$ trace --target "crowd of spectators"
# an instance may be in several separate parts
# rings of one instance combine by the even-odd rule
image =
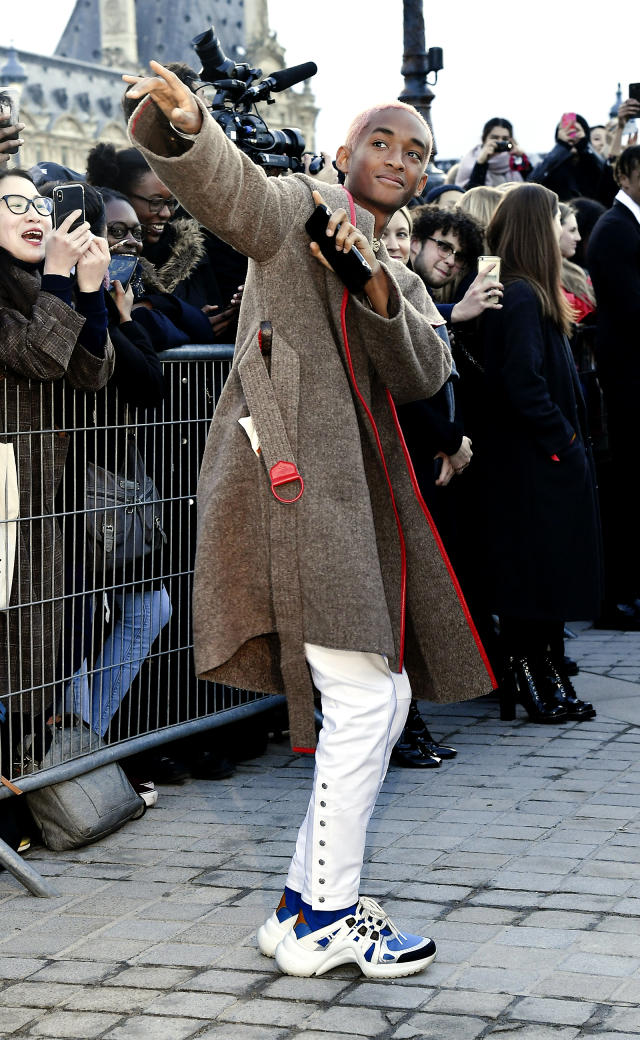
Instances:
[[[450,170],[445,181],[396,213],[384,231],[381,260],[408,266],[421,278],[445,322],[437,331],[451,346],[455,368],[434,398],[401,406],[400,419],[418,480],[499,680],[501,718],[511,719],[519,702],[535,722],[592,719],[596,710],[576,696],[563,640],[565,623],[584,617],[599,626],[640,630],[640,561],[631,498],[635,381],[640,375],[635,347],[640,291],[640,149],[625,129],[640,105],[629,99],[612,124],[592,126],[578,113],[562,114],[543,157],[524,153],[507,118],[489,118],[476,145]],[[170,675],[161,660],[147,661],[160,632],[169,631],[169,647],[183,647],[189,603],[173,601],[162,560],[180,557],[185,570],[193,566],[195,531],[185,532],[170,508],[145,547],[141,576],[130,557],[119,560],[107,590],[97,562],[76,549],[84,540],[89,474],[101,470],[164,483],[179,500],[180,479],[146,442],[167,390],[159,352],[188,344],[233,343],[247,260],[188,216],[137,149],[95,145],[82,172],[44,162],[25,173],[15,162],[22,124],[0,129],[0,441],[15,448],[21,524],[17,574],[0,573],[10,594],[0,614],[0,730],[11,707],[23,709],[27,690],[30,713],[51,723],[58,711],[72,711],[106,741],[125,696],[143,696],[135,678],[147,667],[156,699],[171,699]],[[200,738],[136,760],[129,771],[151,804],[154,782],[229,775],[234,767],[216,747]],[[393,758],[401,767],[432,768],[456,752],[433,739],[414,703]],[[72,427],[70,395],[97,391],[109,384],[116,393],[97,396],[92,421],[104,435],[92,438]],[[53,199],[57,185],[83,183],[85,220],[74,213],[52,228]],[[112,263],[133,257],[129,276],[121,282]],[[337,177],[326,155],[320,179]],[[112,622],[96,623],[105,603]],[[141,447],[143,472],[134,470]]]

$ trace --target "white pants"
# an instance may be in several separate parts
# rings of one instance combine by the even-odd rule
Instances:
[[[313,787],[307,813],[298,835],[296,846],[286,883],[316,910],[335,910],[351,906],[358,898],[367,827],[389,764],[391,752],[404,727],[411,699],[411,691],[407,673],[392,673],[384,657],[371,653],[337,650],[305,643],[305,652],[315,686],[321,694],[323,722],[316,751]]]

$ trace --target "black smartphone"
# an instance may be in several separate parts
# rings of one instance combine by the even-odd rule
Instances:
[[[353,247],[346,253],[337,250],[335,244],[335,236],[327,237],[326,230],[330,216],[330,212],[326,206],[318,205],[304,226],[312,240],[316,242],[324,256],[350,292],[355,293],[360,292],[373,273],[371,267],[357,248]]]
[[[629,83],[629,98],[634,100],[640,103],[640,83]]]
[[[14,108],[13,98],[5,92],[0,92],[0,129],[5,130],[7,127],[14,126],[18,121]],[[19,136],[19,132],[16,128],[11,134],[2,136],[2,141],[9,141],[18,140]],[[19,150],[19,145],[4,148],[4,154],[13,155],[17,154]]]
[[[68,215],[75,210],[80,210],[81,214],[72,224],[68,230],[72,231],[78,228],[85,220],[84,187],[82,183],[67,183],[56,186],[53,190],[53,222],[54,228],[58,228]]]
[[[113,254],[108,268],[109,284],[109,292],[113,294],[114,290],[113,283],[116,279],[120,281],[123,289],[126,292],[138,265],[138,257],[133,254]]]

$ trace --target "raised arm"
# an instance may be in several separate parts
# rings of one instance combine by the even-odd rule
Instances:
[[[125,80],[133,84],[127,96],[145,99],[133,114],[129,124],[130,136],[159,177],[198,221],[242,253],[259,261],[266,261],[276,254],[290,231],[299,205],[299,195],[290,179],[270,178],[232,143],[201,103],[175,75],[156,62],[150,62],[155,75],[145,78],[126,76]],[[185,139],[175,130],[194,135],[191,140]]]

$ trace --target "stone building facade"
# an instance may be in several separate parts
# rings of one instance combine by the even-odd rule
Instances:
[[[125,86],[120,78],[123,72],[142,71],[154,57],[161,61],[185,61],[199,71],[200,63],[191,46],[191,38],[213,24],[226,55],[236,61],[248,61],[267,75],[286,66],[284,50],[269,25],[267,0],[78,0],[53,56],[43,56],[20,51],[15,55],[27,78],[24,82],[8,82],[8,89],[19,98],[20,120],[25,123],[24,144],[18,160],[25,169],[44,159],[60,163],[82,173],[87,152],[98,141],[108,141],[121,148],[129,145],[120,104]],[[300,127],[310,150],[314,145],[317,110],[310,83],[278,95],[275,106],[260,106],[270,127]],[[12,50],[0,46],[0,70],[11,64]]]

